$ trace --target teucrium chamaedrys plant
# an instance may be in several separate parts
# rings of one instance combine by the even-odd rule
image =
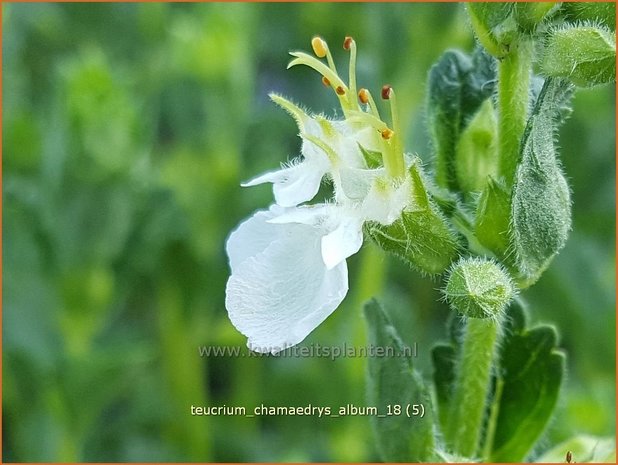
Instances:
[[[275,353],[300,342],[334,311],[348,293],[346,258],[357,252],[367,237],[423,274],[444,277],[443,297],[454,311],[447,340],[432,349],[433,383],[427,383],[407,358],[375,358],[368,361],[368,401],[387,416],[372,418],[379,453],[387,461],[522,461],[528,459],[554,410],[564,373],[565,356],[556,349],[557,333],[553,325],[529,328],[521,292],[538,280],[566,242],[571,225],[571,194],[556,147],[557,129],[570,112],[570,99],[576,86],[590,87],[615,81],[615,9],[592,5],[548,3],[473,3],[465,5],[479,46],[471,55],[447,50],[428,73],[427,120],[435,156],[430,176],[416,156],[405,152],[394,89],[384,85],[380,96],[390,103],[391,116],[386,123],[369,91],[356,85],[356,42],[347,36],[342,47],[350,53],[348,82],[340,78],[326,41],[316,36],[312,41],[314,56],[295,51],[289,66],[305,65],[317,71],[339,100],[344,118],[334,119],[308,113],[278,94],[270,97],[296,120],[302,141],[301,157],[281,168],[248,181],[245,186],[272,182],[275,203],[241,223],[230,235],[226,246],[232,272],[226,288],[226,305],[231,320],[255,351]],[[377,345],[403,346],[397,330],[375,299],[365,306],[370,341]],[[411,418],[386,411],[386,405],[423,404],[423,418]],[[324,181],[332,186],[332,199],[324,203],[309,204]]]

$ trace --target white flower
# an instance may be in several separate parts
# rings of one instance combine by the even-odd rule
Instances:
[[[331,121],[322,116],[311,117],[300,108],[279,95],[272,94],[271,99],[291,114],[297,122],[303,142],[301,149],[302,159],[293,161],[290,166],[263,174],[243,184],[244,187],[254,186],[267,182],[273,183],[273,193],[277,204],[286,207],[292,207],[312,199],[317,194],[323,177],[328,174],[337,179],[340,167],[357,168],[365,168],[366,164],[360,146],[367,150],[375,151],[379,150],[377,133],[373,128],[349,123],[345,121]]]
[[[305,64],[321,72],[327,84],[333,87],[339,97],[346,119],[339,121],[329,120],[322,116],[310,116],[297,106],[277,95],[271,95],[272,99],[291,114],[297,122],[302,140],[301,158],[284,168],[266,173],[244,184],[250,186],[271,182],[276,203],[267,210],[259,211],[239,225],[231,234],[226,245],[231,271],[226,288],[226,306],[231,321],[240,332],[248,337],[248,346],[254,351],[273,354],[299,343],[337,308],[347,294],[348,288],[347,258],[359,251],[363,242],[363,223],[373,221],[388,225],[395,221],[411,202],[411,180],[405,169],[396,119],[393,115],[394,132],[381,121],[371,95],[363,88],[358,96],[371,113],[362,110],[356,98],[354,69],[356,49],[353,40],[347,37],[343,47],[351,51],[350,82],[349,88],[337,75],[325,42],[315,37],[313,43],[317,56],[327,56],[329,66],[303,53],[292,53],[296,58],[289,65]],[[317,205],[299,205],[314,198],[325,175],[333,182],[333,202]],[[383,90],[383,98],[394,100],[394,94],[388,85]],[[375,167],[375,157],[385,165]]]
[[[226,305],[230,319],[239,331],[248,337],[248,345],[253,351],[275,353],[299,343],[337,308],[348,292],[347,258],[359,251],[363,242],[363,222],[378,221],[387,225],[396,220],[407,205],[410,194],[409,178],[398,187],[394,187],[383,177],[374,177],[363,201],[287,208],[274,205],[267,211],[258,211],[230,234],[226,247],[232,272],[226,288]]]

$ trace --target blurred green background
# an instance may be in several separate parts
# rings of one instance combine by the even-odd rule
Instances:
[[[430,160],[423,110],[427,69],[446,48],[473,49],[463,6],[452,4],[3,4],[3,461],[376,461],[368,418],[260,417],[191,417],[189,405],[314,405],[335,407],[349,403],[364,405],[364,359],[198,357],[198,345],[245,345],[245,338],[230,325],[223,302],[228,269],[224,248],[226,236],[240,220],[273,201],[269,186],[241,190],[239,183],[296,155],[300,146],[294,121],[268,101],[267,93],[275,90],[317,111],[332,114],[338,102],[311,69],[285,70],[290,49],[310,49],[310,38],[317,33],[329,41],[341,69],[347,69],[347,55],[339,46],[345,35],[354,35],[359,48],[358,81],[376,93],[385,81],[395,85],[408,134],[406,148]],[[563,162],[573,190],[575,224],[567,246],[538,284],[526,293],[533,322],[552,322],[559,328],[568,359],[568,373],[555,420],[538,450],[577,433],[615,435],[615,89],[607,87],[577,92],[574,115],[559,133]],[[448,310],[438,301],[440,283],[423,278],[367,244],[350,261],[350,292],[344,304],[303,343],[364,345],[361,303],[372,295],[381,295],[408,343],[419,343],[417,365],[428,378],[430,344],[444,336]]]

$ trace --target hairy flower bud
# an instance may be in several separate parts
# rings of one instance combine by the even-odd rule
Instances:
[[[462,258],[451,269],[443,292],[450,306],[460,314],[472,318],[496,318],[502,313],[515,294],[515,289],[511,280],[506,271],[493,261],[477,258]]]

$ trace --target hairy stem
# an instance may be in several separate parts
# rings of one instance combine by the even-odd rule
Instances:
[[[479,448],[481,431],[488,393],[496,342],[499,332],[499,321],[490,318],[486,319],[468,318],[466,326],[461,356],[458,362],[458,371],[447,432],[447,439],[456,455],[468,457],[475,457]]]
[[[499,163],[500,173],[504,178],[508,187],[513,185],[515,172],[519,158],[520,143],[526,125],[529,102],[529,91],[532,55],[532,43],[524,38],[514,45],[510,53],[498,63],[498,111],[499,115],[498,128],[500,158]]]

